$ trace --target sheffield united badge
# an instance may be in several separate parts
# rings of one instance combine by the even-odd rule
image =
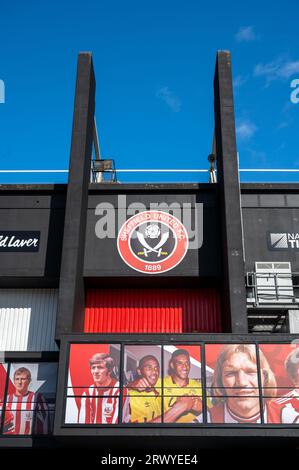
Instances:
[[[177,266],[184,258],[188,249],[188,235],[185,227],[177,218],[163,211],[149,210],[137,214],[128,219],[122,226],[118,235],[117,244],[119,253],[125,263],[129,266],[137,271],[148,274],[159,274],[170,270]]]

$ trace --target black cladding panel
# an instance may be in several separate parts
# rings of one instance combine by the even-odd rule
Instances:
[[[87,220],[84,272],[84,277],[111,277],[115,276],[136,277],[144,276],[148,277],[152,275],[142,273],[135,270],[126,264],[121,257],[117,248],[117,238],[118,232],[123,222],[133,215],[135,209],[143,203],[143,210],[153,209],[163,211],[168,206],[176,208],[180,211],[173,214],[177,217],[183,207],[188,207],[191,215],[191,230],[194,230],[196,203],[203,204],[203,221],[202,234],[203,242],[201,247],[196,249],[189,249],[184,259],[176,267],[166,272],[154,276],[212,276],[220,277],[220,250],[218,217],[217,196],[216,192],[179,193],[157,193],[159,192],[120,195],[114,194],[90,195]],[[100,239],[96,234],[96,227],[102,217],[99,213],[99,207],[106,211],[105,215],[109,214],[113,221],[114,225],[111,230],[113,237]],[[182,222],[186,225],[184,218]]]
[[[293,238],[299,235],[299,208],[292,208],[286,207],[282,208],[268,207],[251,207],[243,207],[242,213],[243,217],[244,238],[245,252],[245,267],[246,271],[254,271],[255,261],[272,261],[291,262],[292,271],[299,271],[299,250],[296,246],[297,242],[290,242],[286,239],[289,237]],[[282,242],[286,240],[285,244]]]
[[[37,278],[41,277],[58,278],[60,270],[61,253],[64,219],[64,210],[65,198],[63,194],[57,194],[53,193],[48,195],[36,194],[20,194],[16,193],[7,195],[2,193],[0,196],[0,225],[1,239],[5,246],[0,253],[0,277],[27,278]],[[25,246],[17,249],[13,248],[9,249],[9,242],[20,240],[27,243],[34,233],[38,240],[35,248]]]

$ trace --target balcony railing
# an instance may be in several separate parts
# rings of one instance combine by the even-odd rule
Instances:
[[[297,304],[299,307],[299,272],[283,273],[263,272],[265,273],[247,272],[246,277],[247,299],[247,304],[251,304],[255,307],[270,305],[280,306],[285,305],[293,308]]]

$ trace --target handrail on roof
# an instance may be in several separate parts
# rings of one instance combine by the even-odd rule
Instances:
[[[104,170],[107,171],[115,171],[121,173],[139,172],[150,173],[156,172],[165,173],[163,172],[176,173],[182,172],[189,173],[195,173],[193,172],[202,173],[207,173],[211,170],[207,169],[138,169],[128,169]],[[10,169],[3,169],[5,170],[0,169],[0,173],[67,173],[70,171],[67,169]],[[299,173],[299,169],[263,169],[259,168],[257,169],[239,169],[239,172],[280,172]]]

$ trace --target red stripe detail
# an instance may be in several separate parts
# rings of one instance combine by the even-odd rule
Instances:
[[[5,414],[5,421],[11,422],[10,421],[10,413],[11,413],[13,417],[12,421],[13,421],[12,427],[4,434],[15,434],[15,416],[13,412],[11,411],[12,407],[12,405],[13,395],[9,394],[7,397],[6,409]]]
[[[85,424],[90,424],[91,422],[91,412],[90,414],[91,406],[91,401],[90,397],[86,397],[85,404],[86,409],[85,410]]]
[[[33,392],[30,392],[27,399],[26,406],[26,412],[31,412],[32,403],[33,399]],[[30,434],[31,430],[30,429],[30,421],[26,420],[25,422],[25,429],[24,434]],[[24,418],[26,419],[26,417]]]
[[[22,398],[23,397],[18,396],[17,399],[16,409],[15,414],[16,418],[15,419],[15,434],[20,434],[21,415]]]
[[[97,390],[98,389],[94,388],[93,395],[91,401],[91,423],[97,423],[98,415],[98,407]]]
[[[84,332],[91,333],[157,333],[222,332],[221,320],[220,297],[218,291],[212,288],[202,288],[200,289],[92,289],[87,291],[87,296],[85,314]]]
[[[118,399],[114,397],[113,400],[113,412],[110,420],[111,424],[113,423],[114,419],[115,418],[117,418],[118,410]],[[117,424],[117,419],[116,419],[116,423],[114,424]]]
[[[96,399],[94,396],[93,401],[93,405],[95,420],[94,418],[94,423],[101,424],[102,422],[102,397],[98,397],[98,395]]]

